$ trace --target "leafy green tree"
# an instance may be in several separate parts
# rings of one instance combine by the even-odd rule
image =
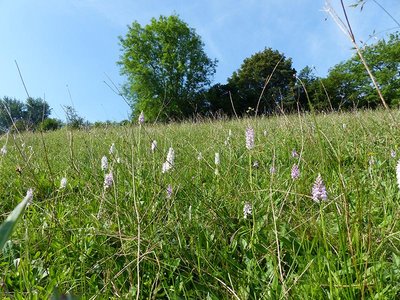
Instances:
[[[258,105],[258,113],[270,113],[282,109],[290,109],[294,106],[293,88],[295,80],[294,76],[296,72],[292,66],[292,62],[290,58],[286,58],[283,54],[276,50],[266,47],[263,51],[256,53],[250,57],[245,59],[239,70],[233,73],[232,77],[228,79],[228,86],[231,91],[236,111],[241,114],[248,110],[249,107],[256,110]],[[263,92],[264,85],[269,77],[268,84]]]
[[[334,110],[331,104],[329,95],[326,90],[325,86],[324,79],[320,78],[316,76],[312,68],[307,66],[300,70],[297,76],[298,80],[295,85],[295,94],[296,100],[299,105],[299,109],[303,111],[306,110],[310,110],[310,103],[315,110],[319,111],[323,110],[328,111]]]
[[[75,108],[71,106],[65,106],[64,109],[66,116],[67,125],[71,128],[73,129],[77,129],[83,126],[84,126],[85,122],[83,117],[79,116]]]
[[[8,130],[13,124],[13,122],[17,122],[18,120],[22,120],[24,119],[26,114],[25,111],[25,107],[24,103],[14,98],[11,98],[6,96],[2,98],[4,99],[0,99],[0,131],[4,132]]]
[[[35,98],[29,97],[26,102],[25,109],[26,107],[26,120],[31,126],[35,127],[37,126],[43,121],[49,117],[51,113],[51,109],[48,103],[44,100],[40,98]]]
[[[380,105],[381,102],[373,85],[358,55],[355,55],[347,61],[335,65],[330,71],[325,81],[324,81],[332,98],[333,105],[338,108],[357,107],[363,107],[374,108]],[[388,105],[395,106],[400,103],[400,35],[398,33],[390,35],[388,41],[380,40],[375,44],[366,46],[362,49],[362,53],[373,74]]]
[[[200,95],[210,83],[210,79],[215,72],[216,60],[212,60],[205,54],[200,36],[175,14],[169,17],[161,16],[157,19],[153,18],[149,24],[143,27],[137,22],[132,23],[125,37],[120,37],[120,42],[122,54],[118,63],[121,68],[121,73],[127,76],[127,81],[124,87],[124,92],[131,101],[133,116],[137,117],[142,110],[148,120],[175,118],[187,117],[198,110],[201,105],[201,99]]]

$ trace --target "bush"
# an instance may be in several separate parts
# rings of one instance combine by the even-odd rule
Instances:
[[[51,118],[47,118],[39,124],[39,129],[45,131],[56,130],[62,127],[62,121],[57,119]]]

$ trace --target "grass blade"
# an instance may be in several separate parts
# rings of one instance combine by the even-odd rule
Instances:
[[[3,249],[4,245],[11,235],[18,220],[24,211],[27,205],[32,199],[33,195],[32,193],[32,189],[30,189],[25,197],[14,209],[9,215],[5,221],[1,224],[0,229],[0,249]]]

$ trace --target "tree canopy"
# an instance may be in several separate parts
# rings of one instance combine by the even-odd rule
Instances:
[[[233,110],[232,103],[238,115],[242,115],[250,110],[265,114],[286,109],[293,105],[294,100],[292,90],[295,80],[294,76],[296,72],[292,65],[291,59],[286,57],[278,51],[266,47],[263,51],[259,52],[244,60],[239,70],[235,71],[228,81],[226,85],[217,84],[212,87],[207,94],[207,98],[211,110],[214,111],[222,110],[226,113],[232,114]],[[268,83],[264,89],[266,82]]]
[[[215,72],[216,60],[212,60],[205,54],[200,36],[175,14],[169,17],[161,16],[157,19],[153,18],[149,24],[143,27],[136,20],[128,28],[128,32],[125,37],[120,37],[120,42],[122,54],[118,63],[121,68],[121,73],[127,77],[127,81],[124,87],[124,93],[130,100],[134,116],[138,116],[140,112],[144,111],[148,120],[186,117],[200,109],[201,101],[199,95],[209,86],[211,78]]]
[[[360,59],[356,54],[347,60],[336,65],[330,69],[326,78],[320,78],[311,82],[307,82],[306,86],[311,101],[314,107],[321,109],[327,109],[331,108],[338,110],[353,108],[375,108],[381,105],[381,101]],[[396,33],[389,36],[387,41],[383,39],[374,44],[366,45],[362,48],[362,53],[373,74],[388,105],[394,107],[399,105],[400,101],[400,35]]]
[[[44,100],[40,98],[35,98],[29,97],[24,103],[14,98],[4,96],[0,101],[0,131],[6,131],[14,125],[15,123],[19,129],[31,128],[29,129],[37,128],[40,123],[48,118],[51,112],[51,109],[48,103]]]

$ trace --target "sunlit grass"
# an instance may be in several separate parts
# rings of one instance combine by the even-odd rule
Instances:
[[[60,130],[54,133],[9,135],[7,145],[7,153],[1,157],[0,204],[1,222],[13,210],[29,187],[34,189],[34,199],[0,257],[0,298],[48,298],[57,286],[58,291],[83,297],[105,299],[109,298],[174,299],[392,299],[400,296],[399,215],[399,195],[395,171],[398,158],[400,129],[383,111],[312,116],[299,115],[254,119],[161,125],[150,125],[102,128],[85,131]],[[326,188],[327,200],[313,201],[311,192],[319,173]],[[162,168],[171,147],[175,155],[172,168],[163,173]],[[254,129],[254,148],[251,139],[245,140],[248,127]],[[299,176],[292,179],[293,164],[298,166]],[[105,185],[105,177],[112,172],[112,184]],[[102,167],[102,156],[107,156],[107,168]],[[66,187],[60,187],[61,178],[67,178]],[[215,153],[219,153],[219,165],[215,164]]]

